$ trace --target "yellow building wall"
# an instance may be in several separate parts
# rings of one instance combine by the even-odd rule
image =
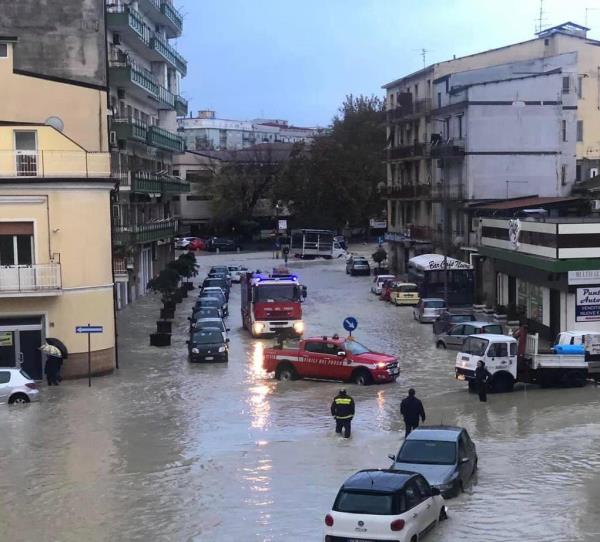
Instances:
[[[59,117],[64,123],[64,133],[89,151],[108,151],[107,96],[106,91],[76,85],[57,82],[35,77],[13,74],[13,46],[8,44],[8,58],[0,58],[0,81],[2,87],[0,105],[0,120],[14,122],[27,122],[44,124],[49,117],[54,116]]]

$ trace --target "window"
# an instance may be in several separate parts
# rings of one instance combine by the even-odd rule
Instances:
[[[582,98],[583,84],[583,76],[578,76],[577,95],[578,98]]]
[[[7,58],[8,56],[8,45],[5,43],[0,43],[0,58]]]
[[[307,342],[305,345],[305,351],[310,352],[317,353],[321,353],[321,343],[317,342]]]
[[[394,514],[394,494],[351,491],[342,491],[338,494],[332,510],[347,513],[381,515],[390,515]]]
[[[457,117],[458,131],[458,138],[461,139],[463,138],[463,117],[464,116],[460,115]]]
[[[418,476],[415,480],[416,485],[419,491],[421,496],[421,500],[425,500],[431,497],[431,488],[427,482],[422,476]]]
[[[489,340],[478,338],[472,337],[466,338],[466,340],[462,349],[463,352],[472,355],[483,356],[488,345]]]
[[[576,181],[580,181],[581,179],[581,166],[582,165],[578,164],[576,166],[576,174],[575,179]]]
[[[449,334],[452,335],[456,335],[473,334],[473,330],[468,333],[465,332],[465,326],[463,325],[458,325],[453,328],[452,329]]]
[[[576,141],[578,142],[582,142],[583,140],[583,122],[582,120],[578,120],[577,123],[577,134]]]
[[[562,140],[564,142],[568,141],[567,140],[567,125],[566,120],[562,120],[561,122]]]
[[[491,358],[496,357],[508,357],[508,352],[507,343],[495,343],[490,346],[488,351],[487,356]]]
[[[561,166],[561,183],[563,186],[567,184],[566,171],[566,165],[564,164],[562,165]]]
[[[390,223],[391,227],[396,225],[397,215],[397,205],[395,201],[391,201],[390,204],[391,211],[390,216]]]
[[[0,371],[0,384],[4,384],[9,382],[11,378],[11,374],[10,371]]]
[[[405,486],[405,493],[406,505],[407,511],[419,505],[421,501],[421,497],[417,487],[415,483],[410,483]]]
[[[37,154],[36,131],[15,131],[14,136],[16,160],[16,170],[17,176],[37,176]]]
[[[568,94],[570,90],[570,80],[569,76],[564,76],[562,79],[562,93],[564,94]]]
[[[441,92],[438,92],[437,95],[437,107],[440,108],[442,107],[442,103]]]
[[[422,440],[406,440],[402,446],[398,455],[397,461],[401,463],[425,464],[436,465],[452,465],[456,463],[456,445],[454,441]]]
[[[517,344],[516,342],[514,343],[510,343],[510,356],[516,356],[517,354]]]

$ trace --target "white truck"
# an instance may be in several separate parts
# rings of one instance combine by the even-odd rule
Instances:
[[[588,366],[583,355],[558,355],[550,353],[538,353],[538,334],[528,336],[526,354],[521,360],[517,358],[517,340],[508,335],[480,334],[467,337],[461,350],[457,355],[455,365],[455,379],[467,381],[470,389],[475,389],[475,369],[478,361],[482,360],[492,376],[489,380],[490,391],[499,392],[511,392],[516,382],[535,383],[544,387],[555,386],[578,387],[585,385],[588,374]]]

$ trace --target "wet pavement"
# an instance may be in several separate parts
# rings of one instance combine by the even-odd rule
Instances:
[[[259,349],[270,342],[251,339],[241,328],[238,286],[234,285],[230,302],[231,351],[229,365],[190,365],[187,361],[187,319],[193,296],[177,307],[172,347],[160,349],[147,346],[159,312],[159,300],[150,295],[119,314],[121,369],[112,376],[94,379],[90,390],[86,381],[65,382],[59,388],[44,389],[41,404],[12,408],[2,405],[0,413],[0,541],[114,541],[118,540],[221,541],[321,541],[323,520],[342,481],[358,469],[389,466],[387,454],[396,452],[404,435],[398,405],[410,385],[415,387],[427,410],[427,422],[464,425],[479,448],[479,478],[460,497],[448,501],[450,519],[429,537],[429,541],[600,541],[600,424],[599,419],[600,389],[546,390],[518,387],[513,394],[492,395],[485,405],[453,378],[453,353],[434,348],[431,327],[413,322],[411,309],[385,304],[369,293],[370,278],[345,276],[343,261],[291,263],[310,291],[304,307],[307,334],[342,333],[341,320],[351,314],[359,320],[356,338],[371,348],[398,355],[402,373],[397,383],[367,387],[345,385],[357,404],[352,439],[342,440],[334,434],[328,407],[340,384],[313,381],[277,382],[262,374]],[[213,263],[233,262],[268,271],[274,262],[264,254],[199,256],[202,273]]]

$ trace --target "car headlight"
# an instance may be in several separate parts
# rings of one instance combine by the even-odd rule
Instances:
[[[219,353],[225,352],[226,351],[226,347],[225,346],[221,346],[220,348],[219,346]]]
[[[197,348],[192,348],[192,353],[197,354],[199,353],[199,349]]]
[[[256,334],[260,333],[264,330],[265,326],[265,324],[259,322],[255,322],[253,325],[253,330]]]
[[[377,368],[385,368],[387,364],[384,362],[380,362],[376,364]]]
[[[293,328],[296,333],[303,333],[304,329],[304,324],[302,321],[298,321],[293,324]]]

